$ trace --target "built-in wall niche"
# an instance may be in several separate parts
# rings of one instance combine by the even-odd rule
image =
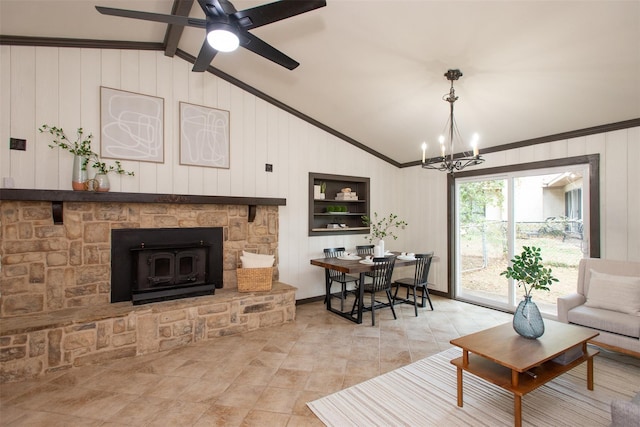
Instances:
[[[370,178],[316,173],[311,172],[309,176],[309,236],[351,234],[366,234],[370,233],[370,228],[363,223],[362,216],[370,216]],[[348,193],[343,192],[344,189],[351,189]]]

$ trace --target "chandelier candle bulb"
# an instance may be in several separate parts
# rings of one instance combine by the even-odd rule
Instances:
[[[471,146],[472,144],[473,152],[473,156],[476,157],[480,154],[479,153],[478,144],[479,136],[476,132],[473,136]]]
[[[422,163],[425,163],[426,159],[426,149],[427,147],[426,142],[423,142],[421,147],[422,149]]]

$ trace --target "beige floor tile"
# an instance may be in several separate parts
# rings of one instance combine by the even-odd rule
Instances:
[[[318,355],[299,355],[291,354],[285,358],[279,368],[307,371],[309,372],[313,370],[314,363]]]
[[[274,374],[268,386],[292,389],[303,390],[308,380],[310,373],[309,371],[281,368]]]
[[[215,403],[224,393],[228,387],[233,383],[229,382],[224,382],[214,379],[200,379],[198,380],[193,380],[192,383],[177,397],[183,401],[190,402],[205,403],[210,405]]]
[[[323,427],[324,423],[318,419],[315,415],[307,416],[292,415],[289,420],[287,427]]]
[[[173,398],[183,393],[193,382],[193,380],[189,378],[169,376],[166,376],[153,387],[143,394],[150,396],[162,398]]]
[[[137,426],[141,426],[145,425],[153,419],[164,408],[168,407],[173,403],[173,399],[165,399],[147,396],[140,396],[128,403],[121,409],[108,418],[108,421],[117,424],[125,424]]]
[[[344,379],[344,374],[331,374],[323,372],[317,372],[313,371],[310,375],[304,390],[315,391],[319,391],[328,393],[332,393],[338,390],[340,390]]]
[[[230,406],[217,405],[213,405],[202,415],[194,425],[194,427],[215,427],[240,426],[250,410],[249,408],[242,408]]]
[[[262,351],[255,356],[249,363],[249,365],[254,366],[258,366],[274,368],[279,368],[286,357],[287,357],[287,353],[276,353],[268,351]]]
[[[266,387],[254,406],[254,409],[287,414],[292,414],[295,404],[302,392],[301,390],[297,390],[275,387]]]
[[[23,417],[14,421],[6,426],[52,427],[95,427],[100,426],[104,423],[99,420],[82,418],[64,414],[59,414],[47,412],[35,411],[26,411]]]
[[[209,408],[209,405],[199,403],[176,401],[170,405],[159,410],[152,419],[144,425],[149,427],[186,426],[193,426]]]
[[[267,426],[272,427],[286,427],[291,415],[258,410],[251,410],[247,416],[246,416],[241,425],[243,427],[263,427]]]
[[[230,406],[245,408],[252,408],[266,386],[258,386],[247,384],[239,384],[233,383],[216,402],[217,405]]]
[[[141,395],[158,385],[164,378],[163,376],[156,374],[124,372],[105,370],[104,372],[81,383],[82,387],[90,389],[122,393],[126,394]]]
[[[270,367],[248,365],[233,382],[240,384],[244,384],[264,386],[268,384],[271,380],[275,373],[277,372],[278,368]]]

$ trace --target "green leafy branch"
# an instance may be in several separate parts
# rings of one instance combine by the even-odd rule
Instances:
[[[549,291],[549,287],[554,282],[558,282],[558,279],[553,276],[551,268],[547,268],[542,264],[541,249],[536,247],[523,246],[523,252],[519,255],[517,255],[510,261],[512,265],[500,274],[517,281],[518,285],[524,288],[526,297],[530,297],[533,289]]]
[[[392,237],[395,241],[398,237],[394,234],[393,229],[398,228],[404,229],[408,224],[403,220],[398,220],[398,216],[394,214],[389,214],[389,216],[378,220],[378,215],[375,211],[373,220],[367,216],[362,216],[361,218],[365,226],[370,226],[371,230],[371,234],[367,238],[370,243],[375,239],[383,239],[387,237]]]

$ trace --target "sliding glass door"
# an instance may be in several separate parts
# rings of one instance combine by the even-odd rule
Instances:
[[[556,315],[556,298],[574,291],[577,280],[577,266],[580,259],[588,253],[588,237],[585,232],[589,219],[583,214],[589,210],[583,207],[588,199],[588,180],[583,179],[588,173],[588,164],[544,170],[520,171],[491,176],[467,178],[456,178],[455,186],[456,200],[456,297],[489,306],[512,311],[522,297],[522,291],[516,288],[516,284],[499,274],[508,267],[508,260],[522,251],[523,246],[541,247],[544,263],[553,269],[553,274],[561,280],[551,287],[551,292],[536,292],[534,298],[542,311],[552,315]]]

